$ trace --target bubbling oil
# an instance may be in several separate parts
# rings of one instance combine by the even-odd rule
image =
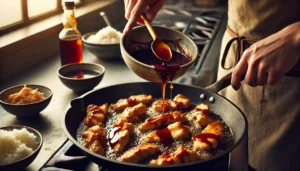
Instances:
[[[203,129],[198,126],[193,120],[193,118],[191,115],[191,111],[195,108],[196,104],[192,104],[190,108],[186,110],[181,112],[185,114],[189,122],[183,124],[189,127],[190,131],[190,139],[185,141],[181,140],[175,141],[169,144],[164,144],[159,142],[157,143],[153,143],[160,147],[161,153],[150,157],[140,163],[144,164],[148,164],[151,159],[155,159],[161,154],[167,154],[176,151],[179,146],[182,146],[189,149],[193,149],[192,137],[201,133]],[[138,126],[146,120],[146,119],[156,117],[162,114],[159,112],[153,111],[150,104],[145,115],[143,115],[140,122],[133,123],[135,127],[134,132],[129,144],[125,148],[123,152],[120,153],[113,151],[108,141],[105,149],[106,153],[105,156],[109,159],[116,160],[126,151],[131,148],[139,145],[144,143],[143,139],[146,135],[155,130],[143,131],[138,131]],[[219,144],[217,148],[209,151],[200,151],[196,152],[200,155],[201,160],[205,160],[223,152],[230,147],[233,143],[234,138],[232,133],[230,129],[226,123],[217,115],[211,112],[210,114],[214,120],[219,120],[223,123],[224,127],[224,137]],[[119,119],[121,113],[117,113],[109,107],[107,118],[106,116],[104,127],[107,132],[107,136],[112,129]],[[84,139],[81,137],[82,133],[88,129],[88,127],[84,125],[83,120],[77,131],[77,140],[83,147],[84,143]],[[166,128],[167,127],[162,127],[158,129]],[[158,98],[154,100],[159,100]]]

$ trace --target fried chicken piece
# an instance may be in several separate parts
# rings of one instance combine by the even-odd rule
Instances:
[[[189,127],[184,125],[179,121],[172,124],[171,124],[166,128],[159,130],[154,131],[145,136],[144,141],[147,142],[155,142],[170,143],[174,140],[181,140],[188,139],[190,135]]]
[[[145,104],[141,103],[139,103],[139,104],[132,107],[127,107],[123,112],[121,115],[121,119],[122,118],[127,121],[130,122],[135,122],[140,120],[140,116],[141,116],[147,112],[147,106]]]
[[[174,97],[173,101],[176,103],[176,107],[178,110],[187,109],[190,105],[190,99],[185,96],[181,94],[178,94],[178,95]]]
[[[153,99],[152,95],[140,94],[142,95],[134,95],[129,97],[128,99],[130,104],[135,105],[141,103],[142,103],[146,105],[150,103],[150,101],[151,103]]]
[[[195,110],[200,112],[203,113],[209,113],[210,111],[209,106],[206,104],[200,103],[202,104],[197,105],[195,108]]]
[[[112,149],[117,152],[122,152],[126,146],[130,141],[130,137],[132,136],[134,129],[134,125],[125,121],[121,119],[118,123],[117,122],[111,130],[110,130],[108,134],[109,144]]]
[[[131,107],[136,105],[140,103],[142,103],[146,105],[150,103],[153,99],[154,98],[150,95],[141,94],[139,95],[135,95],[131,96],[127,99],[121,99],[116,102],[118,103],[112,104],[110,106],[114,111],[119,112],[123,111],[124,110],[128,107]]]
[[[96,125],[98,125],[102,126],[103,122],[104,121],[106,116],[108,112],[108,104],[106,103],[100,106],[99,106],[92,104],[87,107],[87,115],[85,119],[84,120],[84,124],[89,127]]]
[[[209,150],[217,147],[218,143],[222,140],[223,136],[223,132],[224,128],[223,124],[219,120],[207,125],[207,126],[202,132],[201,134],[196,135],[192,137],[193,142],[193,146],[195,150]]]
[[[192,113],[192,117],[198,125],[202,128],[206,127],[207,125],[212,123],[215,121],[210,117],[209,112],[209,106],[205,104],[200,104],[196,106],[194,110],[196,112]]]
[[[130,149],[123,154],[118,160],[123,162],[136,163],[137,163],[143,160],[148,157],[153,155],[159,152],[160,152],[159,146],[158,146],[154,144],[143,144],[139,145]]]
[[[160,155],[157,159],[154,159],[150,161],[150,165],[155,165],[159,166],[166,165],[177,164],[188,163],[196,161],[200,159],[200,156],[195,152],[191,150],[187,149],[183,147],[179,147],[175,152],[168,154],[164,154]]]
[[[82,137],[85,138],[85,142],[84,146],[89,149],[89,150],[99,154],[103,156],[105,155],[106,137],[106,133],[104,129],[100,126],[98,125],[96,125],[91,127],[82,134]]]
[[[151,107],[153,111],[160,112],[162,112],[163,108],[163,104],[164,106],[164,112],[176,110],[176,106],[177,107],[175,102],[171,100],[167,99],[164,100],[164,105],[162,100],[157,100],[153,102]]]
[[[119,99],[115,104],[111,104],[110,106],[113,110],[117,112],[121,112],[122,111],[128,107],[129,107],[128,99]]]
[[[193,114],[193,118],[194,118],[196,123],[203,128],[210,124],[214,122],[214,120],[208,115],[210,114],[204,113],[193,113],[192,116]]]
[[[174,112],[157,116],[152,118],[148,118],[145,122],[139,125],[138,129],[141,131],[151,130],[154,129],[169,125],[170,124],[174,123],[178,121],[185,122],[187,121],[187,119],[184,114],[178,111],[174,111]]]
[[[152,109],[153,110],[157,112],[162,112],[162,109],[163,105],[164,105],[164,109],[165,113],[167,111],[182,110],[187,109],[190,105],[190,99],[185,96],[181,94],[177,94],[179,95],[175,96],[173,100],[168,99],[164,100],[164,104],[162,100],[158,100],[153,103],[151,107]]]

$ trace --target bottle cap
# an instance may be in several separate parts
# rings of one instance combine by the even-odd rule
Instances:
[[[64,5],[66,9],[73,9],[75,5],[74,1],[65,1]]]

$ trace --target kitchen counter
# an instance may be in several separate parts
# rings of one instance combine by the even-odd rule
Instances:
[[[51,56],[39,64],[4,82],[1,82],[0,87],[1,91],[7,88],[18,85],[27,84],[40,84],[49,87],[53,92],[53,97],[47,108],[41,112],[39,116],[27,118],[18,118],[10,114],[0,107],[0,127],[11,125],[24,125],[32,127],[40,131],[44,139],[44,143],[39,154],[32,164],[27,167],[26,170],[38,170],[65,141],[67,138],[64,133],[62,128],[61,117],[63,115],[68,104],[71,100],[81,95],[74,92],[63,85],[60,81],[56,73],[58,68],[60,67],[60,56],[58,53]],[[84,59],[82,61],[101,64],[105,67],[106,71],[103,79],[99,85],[95,89],[117,84],[132,82],[137,82],[144,81],[129,70],[122,58],[111,61],[104,61],[100,60],[85,50],[83,53]]]
[[[47,108],[41,112],[39,116],[28,118],[22,118],[20,119],[8,113],[0,106],[0,127],[11,125],[24,125],[32,127],[40,131],[44,139],[44,143],[39,154],[33,163],[26,168],[26,170],[39,170],[47,161],[60,147],[67,139],[63,131],[61,120],[66,108],[71,100],[81,95],[81,94],[76,93],[64,86],[60,81],[56,73],[58,68],[60,67],[60,57],[59,52],[50,56],[42,62],[4,82],[0,82],[0,89],[1,91],[7,88],[18,85],[27,84],[40,84],[49,87],[53,92],[53,97]],[[122,58],[111,61],[104,61],[100,60],[88,52],[84,49],[83,55],[84,57],[83,61],[88,62],[101,64],[105,67],[106,72],[102,81],[95,89],[117,84],[145,81],[137,76],[127,67]],[[217,61],[219,54],[219,48],[221,43],[221,39],[226,27],[226,20],[224,20],[224,24],[222,24],[217,37],[211,46],[213,50],[209,51],[206,59],[203,63],[200,71],[196,76],[197,78],[207,78],[202,75],[214,72],[217,66],[213,66],[218,63],[212,61]],[[184,84],[189,84],[192,82],[180,80],[177,82]],[[212,83],[213,79],[209,81],[206,79],[204,83]],[[201,80],[196,81],[197,85],[201,85]]]

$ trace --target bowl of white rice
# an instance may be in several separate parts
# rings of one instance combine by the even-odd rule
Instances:
[[[34,161],[40,150],[43,143],[42,135],[36,130],[30,127],[17,125],[10,126],[2,127],[0,129],[0,170],[17,170],[26,168],[30,164]]]
[[[106,26],[108,27],[103,28],[96,32],[92,32],[84,34],[82,37],[83,44],[86,49],[95,56],[102,60],[110,60],[114,59],[121,58],[120,43],[120,39],[122,35],[123,34],[110,26]]]

